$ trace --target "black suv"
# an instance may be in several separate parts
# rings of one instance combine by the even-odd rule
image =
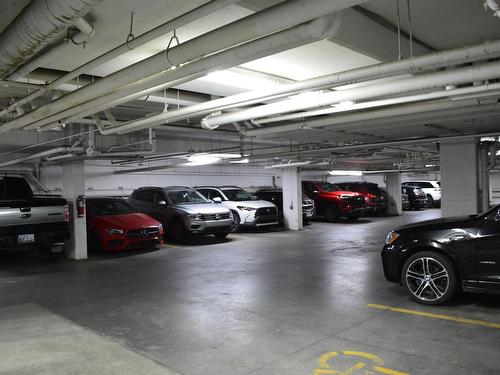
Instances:
[[[408,209],[417,209],[424,208],[428,206],[429,202],[426,195],[420,188],[407,186],[402,185],[402,194],[406,194],[408,198],[409,202]]]
[[[270,188],[266,189],[262,189],[255,192],[255,196],[259,199],[268,201],[274,203],[278,209],[278,213],[281,219],[283,218],[283,193],[282,189],[274,188]],[[302,205],[303,219],[303,223],[307,224],[310,219],[314,216],[314,209],[315,211],[314,201],[303,194]]]
[[[384,273],[387,280],[399,283],[406,289],[411,299],[424,304],[438,305],[450,300],[460,288],[465,291],[500,294],[500,204],[484,214],[431,220],[404,226],[391,231],[386,239],[382,254]]]

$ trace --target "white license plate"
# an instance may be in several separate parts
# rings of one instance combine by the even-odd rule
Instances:
[[[35,235],[33,234],[21,234],[19,235],[18,236],[18,243],[30,243],[35,241]]]

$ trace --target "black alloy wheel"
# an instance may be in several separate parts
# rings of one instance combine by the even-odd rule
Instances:
[[[458,287],[458,280],[457,273],[453,264],[447,257],[436,252],[430,251],[425,251],[414,254],[405,262],[402,272],[401,280],[411,299],[422,304],[431,305],[440,305],[445,303],[451,299],[456,294]]]

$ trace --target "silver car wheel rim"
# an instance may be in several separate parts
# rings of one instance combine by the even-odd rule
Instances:
[[[441,298],[448,290],[450,281],[448,273],[446,269],[440,262],[433,258],[429,257],[424,257],[414,260],[408,267],[405,275],[408,288],[413,295],[417,298],[424,301],[435,301]]]

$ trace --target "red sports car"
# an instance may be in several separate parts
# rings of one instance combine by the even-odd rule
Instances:
[[[89,246],[97,250],[119,251],[124,250],[154,247],[162,243],[164,233],[162,224],[149,216],[138,212],[125,201],[119,198],[97,198],[94,197],[86,199],[87,220],[87,234]]]

